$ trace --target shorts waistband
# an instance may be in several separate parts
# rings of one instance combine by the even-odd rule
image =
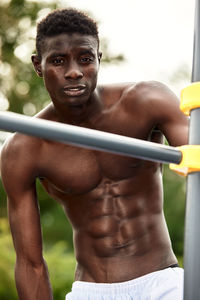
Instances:
[[[174,268],[179,267],[179,264],[177,263],[175,264],[173,264],[167,267],[167,268],[171,267],[169,268]]]
[[[173,280],[173,275],[175,275],[174,269],[181,270],[180,272],[183,272],[183,269],[175,266],[173,270],[170,266],[168,268],[147,274],[143,276],[139,277],[135,279],[123,282],[115,283],[99,283],[80,281],[75,281],[72,286],[72,292],[75,292],[79,293],[80,292],[88,294],[89,293],[97,294],[102,293],[102,294],[109,293],[116,294],[123,293],[127,293],[132,289],[139,291],[143,291],[143,289],[147,289],[149,288],[151,290],[154,283],[158,284],[162,284],[169,280]]]

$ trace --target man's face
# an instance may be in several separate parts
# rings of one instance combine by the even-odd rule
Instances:
[[[97,77],[99,66],[99,62],[98,43],[94,36],[75,34],[70,35],[68,34],[61,34],[56,36],[47,38],[45,39],[42,51],[41,70],[45,85],[53,102],[58,105],[75,106],[84,105],[90,98],[97,84]]]

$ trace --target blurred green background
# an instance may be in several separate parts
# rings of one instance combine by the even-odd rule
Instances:
[[[49,103],[49,97],[43,86],[42,80],[36,76],[31,65],[30,56],[34,51],[35,29],[35,24],[37,20],[53,9],[62,7],[59,1],[52,2],[47,5],[46,1],[16,0],[1,0],[0,5],[0,110],[8,110],[29,115],[33,115]],[[75,262],[73,253],[72,234],[71,228],[60,206],[46,194],[38,181],[37,188],[40,206],[42,227],[44,243],[44,255],[48,265],[55,299],[58,300],[64,299],[66,293],[70,291],[71,286],[74,274]],[[184,179],[169,171],[168,167],[164,167],[165,213],[169,230],[172,240],[174,250],[179,259],[180,264],[182,264],[183,248],[184,215],[185,203],[185,184]],[[14,275],[15,253],[13,247],[7,219],[6,196],[0,180],[0,299],[5,300],[10,299],[15,300],[17,297],[14,280]],[[103,60],[103,64],[119,63],[124,60],[123,53],[113,56],[109,52],[106,40],[101,40],[101,48],[104,54]],[[5,134],[1,133],[0,140],[5,140]],[[67,7],[67,0],[64,5]]]

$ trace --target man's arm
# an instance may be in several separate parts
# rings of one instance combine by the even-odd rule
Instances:
[[[188,144],[189,120],[190,119],[183,114],[180,109],[180,102],[176,95],[169,89],[164,85],[158,85],[158,90],[157,99],[155,95],[155,101],[154,105],[155,111],[155,117],[158,121],[158,126],[164,134],[166,138],[170,145],[174,146],[178,146]]]
[[[34,149],[25,144],[23,144],[24,138],[16,138],[14,137],[11,142],[8,142],[4,147],[1,154],[1,171],[3,183],[8,197],[8,214],[14,245],[16,252],[16,264],[15,273],[16,285],[19,297],[20,300],[49,300],[53,299],[46,265],[42,253],[42,239],[39,210],[37,201],[35,185],[36,169],[34,165],[38,161],[36,156],[34,160]]]
[[[157,82],[143,82],[135,86],[134,91],[134,96],[139,102],[144,113],[143,118],[149,121],[150,126],[155,126],[162,131],[170,145],[174,146],[178,146],[188,144],[188,137],[189,119],[181,111],[179,107],[180,106],[180,102],[176,95],[166,86],[164,84]]]

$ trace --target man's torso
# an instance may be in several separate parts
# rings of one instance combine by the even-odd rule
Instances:
[[[160,164],[103,152],[90,150],[70,145],[66,145],[55,142],[43,140],[40,148],[38,170],[41,182],[49,194],[55,199],[62,204],[73,228],[75,252],[77,261],[76,280],[96,282],[119,282],[129,280],[166,267],[177,262],[171,248],[171,245],[162,210],[163,203],[162,194],[162,177]],[[79,124],[81,126],[135,138],[157,142],[162,142],[162,134],[155,127],[145,110],[137,99],[133,99],[132,105],[127,99],[126,94],[128,87],[119,89],[105,88],[98,91],[103,104],[100,110],[96,114]],[[46,109],[39,117],[57,121],[55,115],[51,113],[51,109]]]

